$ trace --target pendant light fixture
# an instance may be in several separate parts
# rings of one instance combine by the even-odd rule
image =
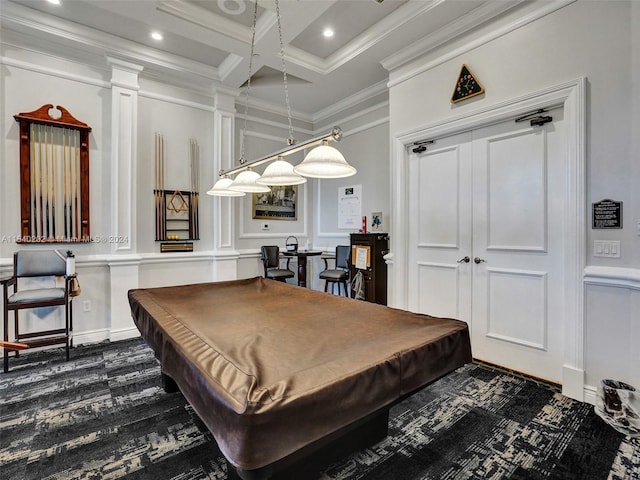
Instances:
[[[221,177],[210,190],[206,192],[208,195],[217,196],[226,196],[230,197],[243,196],[246,194],[243,192],[231,190],[230,191],[229,187],[233,182],[233,180],[227,176]]]
[[[270,188],[265,185],[261,185],[255,182],[261,177],[258,173],[250,169],[246,169],[238,174],[233,182],[228,188],[233,191],[252,193],[263,193],[270,192]]]
[[[242,133],[240,166],[218,172],[221,178],[208,193],[212,195],[237,196],[241,192],[270,192],[269,186],[297,185],[307,182],[305,177],[320,178],[342,178],[356,174],[356,169],[347,163],[343,155],[335,148],[329,145],[329,141],[340,141],[342,137],[342,130],[335,126],[329,134],[314,138],[297,145],[293,135],[293,131],[285,61],[279,1],[275,0],[276,13],[279,37],[285,98],[289,131],[287,142],[287,148],[249,163],[245,160],[246,127],[248,112],[248,100],[250,91],[257,19],[257,0],[255,0],[248,77],[245,99],[244,126]],[[317,147],[309,152],[301,164],[295,167],[282,158],[313,146]],[[256,166],[273,161],[261,176],[251,169]],[[238,174],[234,181],[229,183],[230,176]]]
[[[322,145],[316,147],[307,154],[302,163],[294,167],[293,171],[298,174],[314,178],[342,178],[354,175],[357,171],[354,167],[347,163],[343,155],[335,148],[329,145],[328,140],[323,140]]]
[[[271,186],[297,185],[302,184],[307,182],[307,179],[295,173],[293,165],[284,160],[282,156],[278,156],[277,160],[267,166],[264,172],[260,178],[256,180],[256,183]]]

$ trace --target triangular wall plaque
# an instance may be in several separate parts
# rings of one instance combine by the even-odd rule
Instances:
[[[463,64],[458,77],[451,99],[451,103],[456,103],[480,94],[484,93],[484,88],[477,79],[466,64]]]

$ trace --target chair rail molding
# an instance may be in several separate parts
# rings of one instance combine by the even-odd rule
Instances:
[[[601,266],[587,266],[584,271],[584,283],[590,285],[594,285],[624,288],[640,291],[640,268],[632,268]]]

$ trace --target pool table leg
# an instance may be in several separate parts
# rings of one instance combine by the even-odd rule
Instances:
[[[163,372],[161,374],[162,382],[162,386],[165,392],[168,393],[174,393],[179,391],[179,388],[173,378],[172,378]]]

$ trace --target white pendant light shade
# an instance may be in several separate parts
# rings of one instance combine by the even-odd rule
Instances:
[[[294,172],[305,177],[320,178],[342,178],[354,175],[357,171],[355,168],[347,163],[344,157],[338,150],[331,146],[325,141],[322,145],[318,146],[311,151],[300,164],[294,167]]]
[[[279,159],[268,165],[263,174],[256,182],[258,184],[274,186],[296,185],[305,183],[308,179],[294,173],[294,167],[289,163],[282,159],[282,157],[277,157]]]
[[[206,193],[213,196],[225,196],[232,197],[243,196],[246,194],[243,192],[230,190],[229,187],[233,182],[232,178],[224,177],[217,181],[213,187],[208,191]]]
[[[229,187],[230,190],[249,193],[263,193],[270,192],[270,188],[268,186],[256,184],[256,180],[261,177],[258,173],[249,169],[243,171],[238,174],[233,182]]]

